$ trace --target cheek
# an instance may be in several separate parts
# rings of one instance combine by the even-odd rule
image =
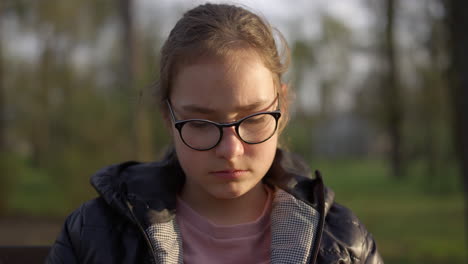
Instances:
[[[268,152],[264,154],[268,154],[272,151],[275,151],[276,148],[278,143],[278,133],[275,133],[270,139],[263,143],[257,145],[262,149],[262,151]]]
[[[271,164],[276,154],[276,150],[278,146],[278,134],[276,133],[271,139],[266,142],[263,157],[265,159],[265,163],[267,163],[270,165],[267,167],[271,166]]]
[[[179,133],[175,128],[171,128],[173,129],[170,129],[171,136],[174,143],[175,148],[179,159],[183,158],[188,155],[190,155],[191,149],[190,149],[185,145],[180,137]]]
[[[181,166],[187,176],[191,175],[195,173],[201,169],[204,163],[204,153],[188,148],[182,141],[179,135],[177,130],[173,129],[172,131],[173,135],[173,140],[177,156]]]
[[[264,143],[267,143],[265,147],[266,147],[265,154],[266,158],[272,161],[276,153],[276,150],[278,146],[278,135],[277,133],[268,141]]]
[[[267,141],[263,143],[255,145],[247,145],[246,149],[245,154],[249,156],[253,163],[257,164],[257,168],[264,170],[269,168],[275,156],[278,140],[277,134]]]
[[[186,164],[191,165],[189,164],[196,163],[197,163],[197,160],[200,160],[201,155],[200,151],[194,150],[186,146],[184,142],[182,140],[179,135],[179,132],[175,129],[171,129],[172,133],[172,137],[177,155],[178,158],[182,166]]]

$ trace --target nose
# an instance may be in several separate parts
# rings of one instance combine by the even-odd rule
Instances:
[[[236,132],[234,127],[224,127],[223,130],[223,135],[221,140],[215,148],[216,155],[222,158],[229,160],[241,155],[244,153],[244,143],[238,136]]]

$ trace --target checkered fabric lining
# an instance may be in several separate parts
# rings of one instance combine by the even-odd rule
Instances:
[[[309,262],[311,250],[318,227],[319,221],[319,213],[314,208],[282,190],[278,189],[274,198],[271,216],[272,241],[271,248],[271,264],[280,263],[285,264],[287,263],[296,264]]]
[[[175,219],[168,222],[155,224],[147,228],[146,233],[148,234],[154,249],[154,252],[156,259],[155,263],[160,264],[179,264],[183,263],[182,242],[179,229]]]
[[[272,207],[271,220],[272,241],[271,242],[271,264],[293,264],[308,263],[311,251],[318,226],[319,218],[319,214],[315,209],[281,189],[276,189]],[[155,251],[156,263],[173,264],[183,264],[183,258],[182,243],[180,231],[174,218],[171,222],[154,224],[146,230]]]

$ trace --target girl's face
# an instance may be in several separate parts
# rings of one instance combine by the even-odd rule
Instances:
[[[239,54],[235,58],[211,59],[201,59],[196,63],[181,68],[175,78],[170,99],[176,120],[197,119],[205,119],[220,123],[227,123],[236,121],[248,115],[258,112],[276,110],[278,105],[272,74],[262,63],[257,55],[251,54]],[[278,138],[277,131],[268,141],[258,144],[248,144],[242,141],[237,135],[234,127],[223,128],[223,135],[220,142],[214,148],[204,151],[199,151],[189,148],[181,139],[177,130],[171,124],[173,137],[178,158],[186,177],[186,181],[183,192],[189,197],[201,199],[230,199],[239,197],[253,190],[259,190],[262,179],[270,167],[275,155]]]

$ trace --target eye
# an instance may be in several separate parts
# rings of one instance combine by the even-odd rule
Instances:
[[[244,120],[243,123],[250,124],[259,124],[264,122],[267,121],[267,116],[269,115],[263,114],[259,115],[258,115],[250,117]]]
[[[190,121],[185,125],[193,129],[204,129],[211,128],[213,125],[211,123],[203,121]]]

